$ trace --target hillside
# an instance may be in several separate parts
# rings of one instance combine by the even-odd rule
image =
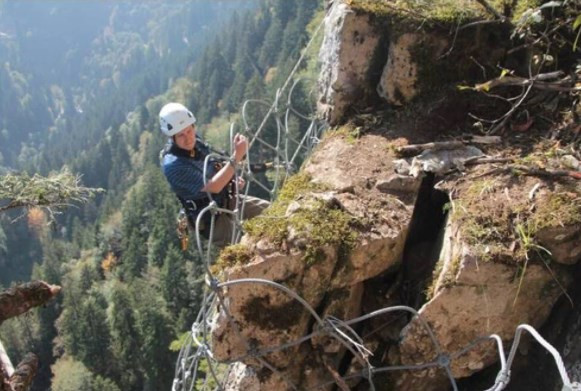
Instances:
[[[64,166],[82,175],[83,185],[105,189],[89,202],[56,217],[37,207],[0,217],[0,260],[3,284],[34,278],[63,287],[53,304],[2,324],[0,338],[16,363],[33,349],[42,363],[33,390],[154,390],[171,389],[282,390],[290,389],[465,390],[558,390],[564,381],[545,351],[528,341],[511,343],[518,325],[529,322],[562,353],[572,382],[578,379],[579,274],[581,224],[579,62],[580,7],[576,2],[518,1],[458,1],[288,0],[264,0],[238,7],[239,2],[101,3],[78,9],[97,16],[80,35],[97,36],[88,47],[70,47],[65,38],[41,76],[30,55],[44,55],[43,22],[61,39],[71,33],[60,23],[74,11],[56,2],[50,10],[38,5],[39,26],[8,26],[17,3],[0,3],[0,30],[20,39],[4,41],[6,92],[0,93],[2,115],[16,96],[22,108],[1,120],[8,133],[33,119],[32,103],[47,114],[38,133],[18,135],[16,143],[26,140],[17,156],[6,147],[5,164],[23,171],[46,173]],[[191,239],[186,250],[175,232],[178,204],[159,168],[158,155],[165,141],[158,131],[158,110],[169,101],[180,101],[195,111],[201,135],[219,149],[229,149],[228,128],[246,133],[252,140],[250,163],[269,163],[270,171],[250,175],[247,165],[238,169],[251,183],[249,193],[276,199],[263,215],[243,223],[243,240],[221,252]],[[505,366],[507,356],[491,339],[519,348]],[[216,21],[216,34],[198,28]]]
[[[167,389],[171,384],[176,351],[169,345],[191,326],[200,298],[203,279],[196,251],[182,252],[174,229],[178,205],[158,167],[158,154],[165,141],[158,131],[158,111],[164,103],[176,99],[194,108],[203,135],[223,149],[230,120],[239,121],[238,112],[245,99],[271,97],[309,35],[306,28],[318,6],[313,1],[266,1],[254,4],[234,2],[123,3],[97,2],[90,7],[71,8],[57,1],[44,8],[41,4],[32,16],[47,19],[34,28],[34,18],[11,29],[12,43],[21,39],[22,46],[12,45],[9,60],[22,76],[22,84],[2,94],[5,109],[11,101],[10,92],[42,91],[42,86],[61,81],[63,113],[59,120],[49,114],[44,128],[35,133],[23,147],[34,159],[16,159],[7,152],[4,164],[20,170],[47,172],[65,165],[82,176],[83,185],[105,189],[90,202],[54,217],[36,209],[1,216],[6,239],[1,242],[2,282],[7,285],[18,280],[40,279],[63,287],[54,305],[2,324],[0,335],[13,361],[18,362],[30,349],[39,354],[41,365],[33,389],[76,390],[83,384],[90,389]],[[39,35],[47,25],[53,35],[63,38],[76,26],[62,26],[62,20],[74,15],[79,22],[88,14],[102,15],[83,27],[92,40],[88,47],[71,49],[69,37],[56,46],[50,72],[39,75],[28,57],[46,44]],[[27,108],[22,118],[2,116],[10,130],[21,125],[34,112]],[[75,77],[70,80],[60,72],[68,49]],[[13,3],[7,3],[1,14],[5,23],[20,9]],[[48,102],[38,103],[46,111],[56,105],[51,96]],[[261,108],[249,112],[249,116],[261,116]],[[297,99],[297,108],[307,104],[306,99]],[[296,96],[307,96],[298,86]],[[268,152],[256,150],[257,154],[268,157]],[[10,220],[22,216],[15,224]]]

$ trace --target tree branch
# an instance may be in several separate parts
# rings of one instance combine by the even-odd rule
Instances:
[[[44,177],[37,175],[31,177],[26,174],[10,174],[0,177],[0,212],[16,208],[42,207],[46,208],[55,207],[60,207],[68,205],[72,202],[84,202],[90,197],[99,192],[103,191],[103,189],[96,189],[80,186],[80,178],[65,170],[61,172]]]
[[[473,88],[477,91],[487,91],[494,88],[502,86],[518,86],[523,87],[532,86],[537,89],[544,90],[566,92],[570,92],[581,91],[581,87],[574,86],[570,75],[564,78],[553,82],[547,82],[546,80],[555,79],[558,74],[562,76],[562,72],[552,72],[545,74],[541,74],[536,77],[530,79],[516,76],[507,76],[496,78],[485,83],[479,84]]]
[[[61,287],[56,285],[50,285],[43,281],[35,281],[15,286],[0,293],[0,324],[7,319],[23,314],[32,308],[44,304],[50,300],[60,292]]]
[[[445,141],[443,142],[434,142],[423,144],[414,144],[398,147],[396,150],[397,153],[404,156],[418,154],[427,149],[442,150],[455,149],[460,148],[465,144],[461,141]]]
[[[9,383],[12,391],[24,391],[28,390],[31,385],[33,379],[38,369],[38,365],[39,361],[37,356],[32,353],[28,353],[21,362],[16,369],[13,375],[9,378]]]
[[[487,11],[493,15],[498,19],[502,20],[503,22],[507,20],[507,18],[501,14],[485,0],[474,0],[483,6]]]

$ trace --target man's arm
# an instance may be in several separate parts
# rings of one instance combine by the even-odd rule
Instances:
[[[202,191],[213,193],[220,193],[233,177],[235,173],[235,169],[232,163],[230,161],[216,173],[207,183],[203,188]],[[248,141],[243,135],[237,134],[234,138],[234,143],[235,149],[233,159],[236,164],[240,163],[246,154],[248,147]]]

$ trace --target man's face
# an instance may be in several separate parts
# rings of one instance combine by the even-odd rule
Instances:
[[[178,147],[185,150],[190,150],[194,149],[196,138],[195,125],[190,125],[174,136],[174,140]]]

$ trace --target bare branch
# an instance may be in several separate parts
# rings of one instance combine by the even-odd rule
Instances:
[[[485,0],[474,0],[483,6],[487,11],[493,15],[498,19],[504,22],[507,21],[507,18],[501,14]]]
[[[55,207],[63,207],[68,205],[72,202],[86,202],[88,198],[99,192],[103,191],[103,189],[96,189],[80,186],[80,178],[72,174],[66,169],[58,173],[45,177],[36,174],[31,177],[26,174],[9,174],[0,178],[0,212],[18,208],[28,208],[37,206],[46,208]]]
[[[536,89],[563,92],[570,92],[581,91],[581,87],[575,87],[570,76],[564,78],[553,82],[543,81],[554,79],[556,74],[562,74],[562,72],[550,72],[552,73],[542,74],[532,78],[526,78],[514,76],[506,76],[497,78],[475,86],[475,91],[487,91],[494,88],[504,86],[519,86],[523,87],[532,86]]]
[[[33,307],[39,306],[47,302],[59,293],[61,289],[59,286],[49,284],[43,281],[35,281],[15,286],[0,293],[0,324],[7,319],[23,314]]]
[[[460,148],[465,144],[461,141],[446,141],[444,142],[434,142],[423,144],[415,144],[403,146],[397,148],[396,152],[401,155],[411,155],[418,154],[425,150],[429,149],[438,150],[444,150]]]
[[[17,367],[14,373],[10,378],[9,381],[12,391],[25,391],[29,389],[32,383],[34,377],[38,369],[38,365],[39,361],[37,356],[32,353],[28,353]]]

